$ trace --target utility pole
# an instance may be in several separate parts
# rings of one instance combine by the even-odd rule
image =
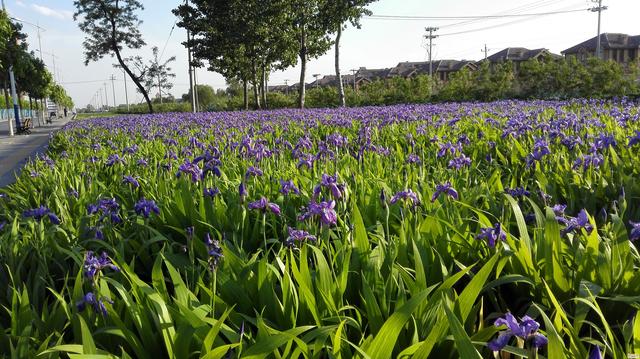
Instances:
[[[127,81],[127,76],[125,71],[123,69],[124,84],[125,92],[125,96],[127,108],[127,111],[130,112],[130,106],[128,98]]]
[[[190,32],[187,28],[187,49],[188,55],[189,75],[189,79],[191,95],[192,112],[197,112],[196,103],[195,90],[194,85],[192,63],[192,57],[190,43]],[[187,7],[189,6],[189,0],[184,0]]]
[[[55,61],[56,56],[55,55],[52,49],[52,55],[51,53],[53,63],[54,79],[55,81],[59,82],[59,80],[57,74],[57,69]]]
[[[193,77],[194,87],[195,105],[196,109],[199,113],[200,109],[199,98],[197,90],[198,83],[197,82],[197,72],[195,66],[193,69]]]
[[[606,6],[602,6],[602,0],[592,0],[593,2],[597,1],[598,5],[599,6],[589,9],[592,12],[598,12],[597,34],[596,53],[596,57],[600,59],[603,59],[601,46],[601,17],[602,11],[606,10],[609,8]]]
[[[102,94],[102,88],[99,88],[99,92],[100,102],[100,109],[102,110],[104,108],[104,104]]]
[[[429,40],[429,74],[431,78],[433,76],[433,72],[432,53],[433,39],[437,38],[439,36],[437,35],[432,34],[439,29],[436,27],[428,27],[425,29],[429,34],[430,35],[425,35],[425,38]]]
[[[112,87],[114,103],[114,109],[116,106],[116,101],[115,84],[116,77],[112,74],[110,78],[110,79],[112,83]]]
[[[109,109],[108,95],[107,86],[106,82],[102,85],[104,85],[105,94],[105,98],[106,108]]]
[[[14,113],[16,128],[18,130],[21,126],[20,121],[20,117],[18,101],[16,90],[15,78],[13,69],[13,65],[11,62],[9,65],[9,72],[11,92],[12,99],[13,101]],[[8,120],[9,128],[9,136],[14,136],[14,131],[11,120]],[[6,12],[5,2],[2,0],[2,9]]]
[[[486,43],[484,46],[484,49],[480,50],[484,53],[484,60],[487,60],[488,54],[489,48],[488,50]]]
[[[164,103],[163,102],[162,95],[161,82],[161,78],[159,73],[158,75],[158,88],[159,92],[160,104]]]
[[[355,93],[357,90],[356,84],[356,80],[357,76],[356,77],[358,70],[356,69],[351,69],[350,71],[352,72],[353,76],[353,89]]]
[[[289,80],[284,80],[286,88],[285,91],[286,95],[289,95],[289,88],[288,84]]]

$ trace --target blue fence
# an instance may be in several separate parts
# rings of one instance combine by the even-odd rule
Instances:
[[[36,117],[40,116],[38,110],[34,110],[32,111],[27,109],[24,109],[20,110],[20,116],[21,118],[30,117],[35,119]],[[13,119],[14,117],[14,110],[12,109],[0,109],[0,120],[6,120],[10,118]]]

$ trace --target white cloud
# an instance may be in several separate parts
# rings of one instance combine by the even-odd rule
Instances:
[[[25,6],[26,8],[26,4],[20,0],[17,0],[15,1],[16,5],[17,5],[24,8]]]
[[[31,4],[31,8],[38,13],[42,15],[59,19],[64,20],[69,20],[73,18],[73,12],[69,11],[53,9],[45,6],[35,4]]]

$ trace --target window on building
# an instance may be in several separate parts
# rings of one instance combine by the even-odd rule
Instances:
[[[624,49],[620,49],[618,52],[618,62],[623,63],[625,59],[624,60],[624,55],[626,50]]]
[[[630,49],[629,51],[629,55],[630,61],[636,60],[637,58],[637,49]]]
[[[615,49],[611,49],[610,52],[610,59],[616,61],[617,59],[617,50]]]

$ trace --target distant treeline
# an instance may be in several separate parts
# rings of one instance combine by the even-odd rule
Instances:
[[[346,102],[348,106],[388,105],[394,104],[457,101],[490,101],[504,99],[559,99],[582,98],[607,98],[619,96],[640,96],[639,72],[637,64],[626,68],[615,62],[592,58],[583,63],[572,57],[560,60],[548,58],[540,60],[530,60],[520,63],[517,70],[512,62],[493,64],[484,61],[476,71],[465,69],[451,74],[447,82],[432,80],[427,74],[406,79],[399,77],[371,82],[361,85],[356,91],[350,86],[345,85]],[[210,86],[197,86],[201,111],[240,110],[244,108],[243,99],[243,90],[239,84],[233,84],[225,90],[214,91]],[[336,87],[308,88],[306,107],[339,107],[339,102]],[[267,94],[266,108],[294,108],[297,104],[297,93],[283,94],[276,91]],[[190,111],[189,93],[181,100],[155,106],[159,112],[181,112]],[[146,105],[134,105],[129,112],[138,113],[146,113]],[[121,107],[119,113],[127,110]]]

